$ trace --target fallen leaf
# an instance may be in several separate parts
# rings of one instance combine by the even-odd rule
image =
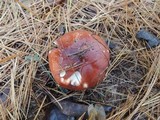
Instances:
[[[31,60],[35,61],[39,61],[40,59],[39,55],[37,54],[33,55],[35,56],[25,56],[25,60],[28,61],[33,61]]]
[[[89,120],[105,120],[106,118],[106,114],[103,106],[99,104],[96,104],[94,107],[93,104],[91,104],[88,108],[88,110]]]

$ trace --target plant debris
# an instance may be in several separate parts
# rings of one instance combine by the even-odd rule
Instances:
[[[58,117],[62,115],[62,119],[64,117],[69,117],[78,118],[85,113],[86,113],[83,117],[85,116],[85,118],[87,117],[90,119],[88,120],[93,120],[90,118],[96,118],[96,120],[102,120],[106,117],[106,113],[111,112],[112,108],[113,107],[107,106],[103,106],[99,104],[95,104],[93,107],[93,104],[89,105],[84,104],[76,102],[73,102],[68,100],[64,100],[58,103],[61,105],[61,108],[57,106],[56,107],[54,106],[50,108],[51,110],[49,112],[49,116],[47,113],[47,116],[56,117],[55,115],[56,112],[59,112],[60,113]]]
[[[103,106],[102,106],[98,104],[97,103],[94,107],[93,104],[91,104],[88,108],[89,120],[106,120],[106,114],[104,109]]]
[[[92,103],[94,110],[97,103],[104,107],[107,106],[106,119],[113,120],[138,119],[147,120],[155,120],[159,119],[160,111],[160,92],[160,48],[157,41],[160,36],[160,0],[99,0],[97,3],[97,0],[51,0],[0,0],[0,82],[5,84],[0,84],[1,94],[1,101],[4,101],[4,104],[0,104],[0,119],[3,120],[43,120],[46,115],[47,108],[51,106],[59,103],[64,100],[70,100],[78,105],[80,101],[86,105],[91,105]],[[109,65],[106,72],[106,76],[103,81],[94,88],[81,92],[63,89],[57,85],[49,70],[48,59],[48,51],[57,46],[53,43],[63,34],[77,29],[81,29],[89,31],[103,38],[107,38],[111,42],[117,46],[110,50],[111,57]],[[143,43],[150,44],[147,38],[155,39],[154,43],[151,42],[150,47],[155,46],[154,49],[146,50]],[[141,35],[135,40],[135,34],[140,30]],[[146,28],[145,33],[139,29]],[[144,42],[136,41],[143,38]],[[57,115],[62,113],[61,109],[57,108],[60,112]],[[60,1],[65,1],[61,4],[57,3]],[[83,112],[80,116],[84,119]],[[47,84],[46,81],[52,81]],[[51,95],[52,99],[48,99]],[[5,88],[7,89],[5,93]]]

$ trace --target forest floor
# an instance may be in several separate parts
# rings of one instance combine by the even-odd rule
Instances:
[[[106,119],[111,120],[133,119],[136,120],[155,120],[160,119],[160,46],[152,48],[146,48],[146,42],[140,41],[136,38],[136,34],[140,29],[144,29],[160,38],[160,0],[76,0],[69,0],[65,1],[61,0],[0,0],[0,91],[0,98],[1,102],[0,107],[0,118],[4,120],[8,119],[17,120],[25,119],[30,120],[43,120],[47,114],[46,110],[54,104],[66,99],[87,104],[99,104],[112,107],[112,110],[106,114]],[[109,68],[107,70],[105,80],[94,88],[82,92],[66,90],[56,84],[49,70],[48,63],[48,53],[54,46],[53,42],[63,34],[78,29],[84,29],[92,32],[100,36],[114,45],[110,50],[111,56]]]

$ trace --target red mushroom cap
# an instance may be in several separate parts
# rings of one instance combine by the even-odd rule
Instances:
[[[68,89],[73,90],[84,90],[95,86],[100,82],[102,81],[105,76],[105,71],[108,66],[110,57],[109,50],[108,46],[106,44],[101,38],[96,35],[95,35],[90,32],[83,30],[78,30],[70,32],[69,32],[59,38],[56,42],[58,48],[54,48],[54,49],[50,51],[48,56],[49,58],[49,66],[52,74],[56,82],[61,86]]]

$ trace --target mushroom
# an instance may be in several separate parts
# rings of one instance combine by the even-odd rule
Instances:
[[[55,80],[61,87],[72,90],[83,90],[94,87],[95,86],[102,81],[105,76],[106,69],[108,66],[110,57],[109,50],[109,49],[105,42],[98,36],[93,34],[93,33],[83,30],[77,30],[75,31],[69,32],[60,37],[55,43],[56,43],[57,47],[50,51],[48,56],[49,60],[49,66],[52,74]]]

